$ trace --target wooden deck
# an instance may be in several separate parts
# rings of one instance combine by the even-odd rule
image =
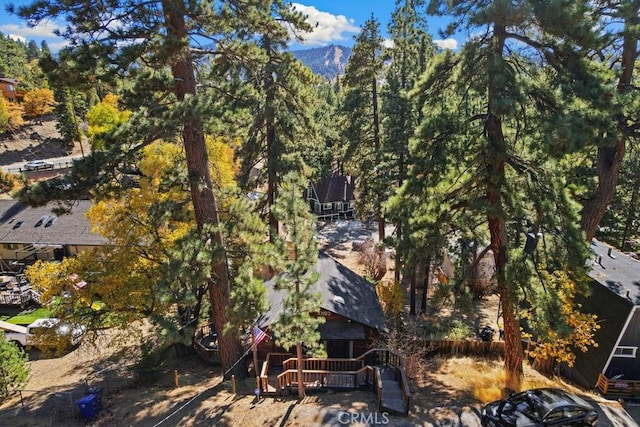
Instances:
[[[596,387],[605,398],[636,398],[640,397],[640,380],[612,379],[608,379],[604,374],[600,373],[596,385]]]
[[[336,358],[304,358],[302,364],[302,378],[298,379],[298,360],[287,353],[268,353],[267,360],[263,363],[260,378],[260,387],[263,395],[279,395],[288,390],[297,388],[298,381],[302,381],[306,388],[322,388],[343,389],[372,388],[378,396],[377,402],[379,411],[385,411],[401,415],[407,415],[409,406],[410,394],[408,383],[402,364],[402,356],[388,349],[372,349],[357,358],[344,359]]]

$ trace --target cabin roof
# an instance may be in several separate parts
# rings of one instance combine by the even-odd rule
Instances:
[[[320,251],[315,269],[320,275],[317,281],[312,287],[312,291],[321,294],[320,307],[354,322],[382,331],[387,331],[383,312],[373,285],[361,276],[335,260],[323,252]],[[286,294],[285,290],[276,290],[274,286],[276,281],[275,277],[265,283],[269,305],[268,311],[259,318],[256,323],[258,327],[265,327],[276,321],[283,308],[282,304]]]
[[[593,239],[591,243],[590,248],[594,255],[589,262],[590,270],[589,276],[597,282],[612,292],[621,297],[626,299],[635,305],[640,305],[640,262],[628,255],[619,251],[606,243]]]
[[[334,175],[318,181],[314,186],[316,194],[320,203],[328,203],[342,201],[350,201],[354,200],[355,180],[353,177],[346,175]]]

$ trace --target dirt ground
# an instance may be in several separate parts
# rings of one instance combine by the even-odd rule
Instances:
[[[47,358],[35,351],[30,354],[31,376],[21,398],[17,394],[0,402],[0,426],[20,427],[45,426],[139,426],[144,427],[173,426],[321,426],[360,425],[425,426],[446,425],[479,426],[478,414],[482,404],[482,393],[499,385],[502,366],[499,360],[482,360],[470,358],[411,358],[409,377],[412,393],[409,418],[376,413],[376,393],[367,390],[310,392],[301,403],[293,396],[256,400],[254,379],[239,381],[234,395],[230,381],[223,381],[220,368],[206,365],[194,356],[179,359],[172,351],[165,354],[165,363],[152,382],[140,382],[132,367],[140,352],[135,340],[114,345],[112,332],[105,332],[91,348],[85,344],[61,357]],[[0,164],[40,158],[48,158],[68,154],[54,143],[37,144],[29,136],[34,132],[52,139],[55,129],[53,122],[45,122],[43,127],[31,127],[12,139],[0,141]],[[373,232],[365,226],[354,226],[344,223],[321,225],[319,235],[320,246],[340,262],[357,272],[362,273],[357,254],[352,251],[352,244]],[[79,412],[76,402],[91,388],[103,387],[102,408],[94,420],[86,422]],[[618,403],[602,401],[597,395],[578,390],[583,395],[611,409],[602,425],[633,426],[633,420],[617,418]],[[527,366],[525,370],[525,381],[528,386],[558,385],[572,390],[572,386],[557,379],[546,378]],[[480,322],[489,323],[495,316],[496,298],[479,301]],[[384,279],[391,279],[394,271],[390,268]]]
[[[70,155],[80,155],[83,151],[87,153],[89,149],[87,141],[83,141],[82,149],[77,142],[71,150],[63,145],[59,140],[60,135],[56,127],[56,122],[53,116],[43,118],[42,123],[31,121],[17,131],[3,134],[0,134],[0,165],[7,165],[19,162],[34,160],[55,158]]]

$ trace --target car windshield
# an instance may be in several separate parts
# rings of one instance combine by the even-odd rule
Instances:
[[[505,408],[506,411],[511,412],[517,412],[523,414],[529,419],[538,421],[542,420],[549,410],[549,409],[544,406],[543,402],[534,395],[525,392],[512,396],[508,401],[510,409]]]

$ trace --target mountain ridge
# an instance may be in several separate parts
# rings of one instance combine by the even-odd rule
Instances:
[[[345,68],[352,51],[349,47],[333,44],[328,46],[292,51],[290,53],[313,71],[316,74],[323,76],[328,80],[333,80],[344,73]]]

